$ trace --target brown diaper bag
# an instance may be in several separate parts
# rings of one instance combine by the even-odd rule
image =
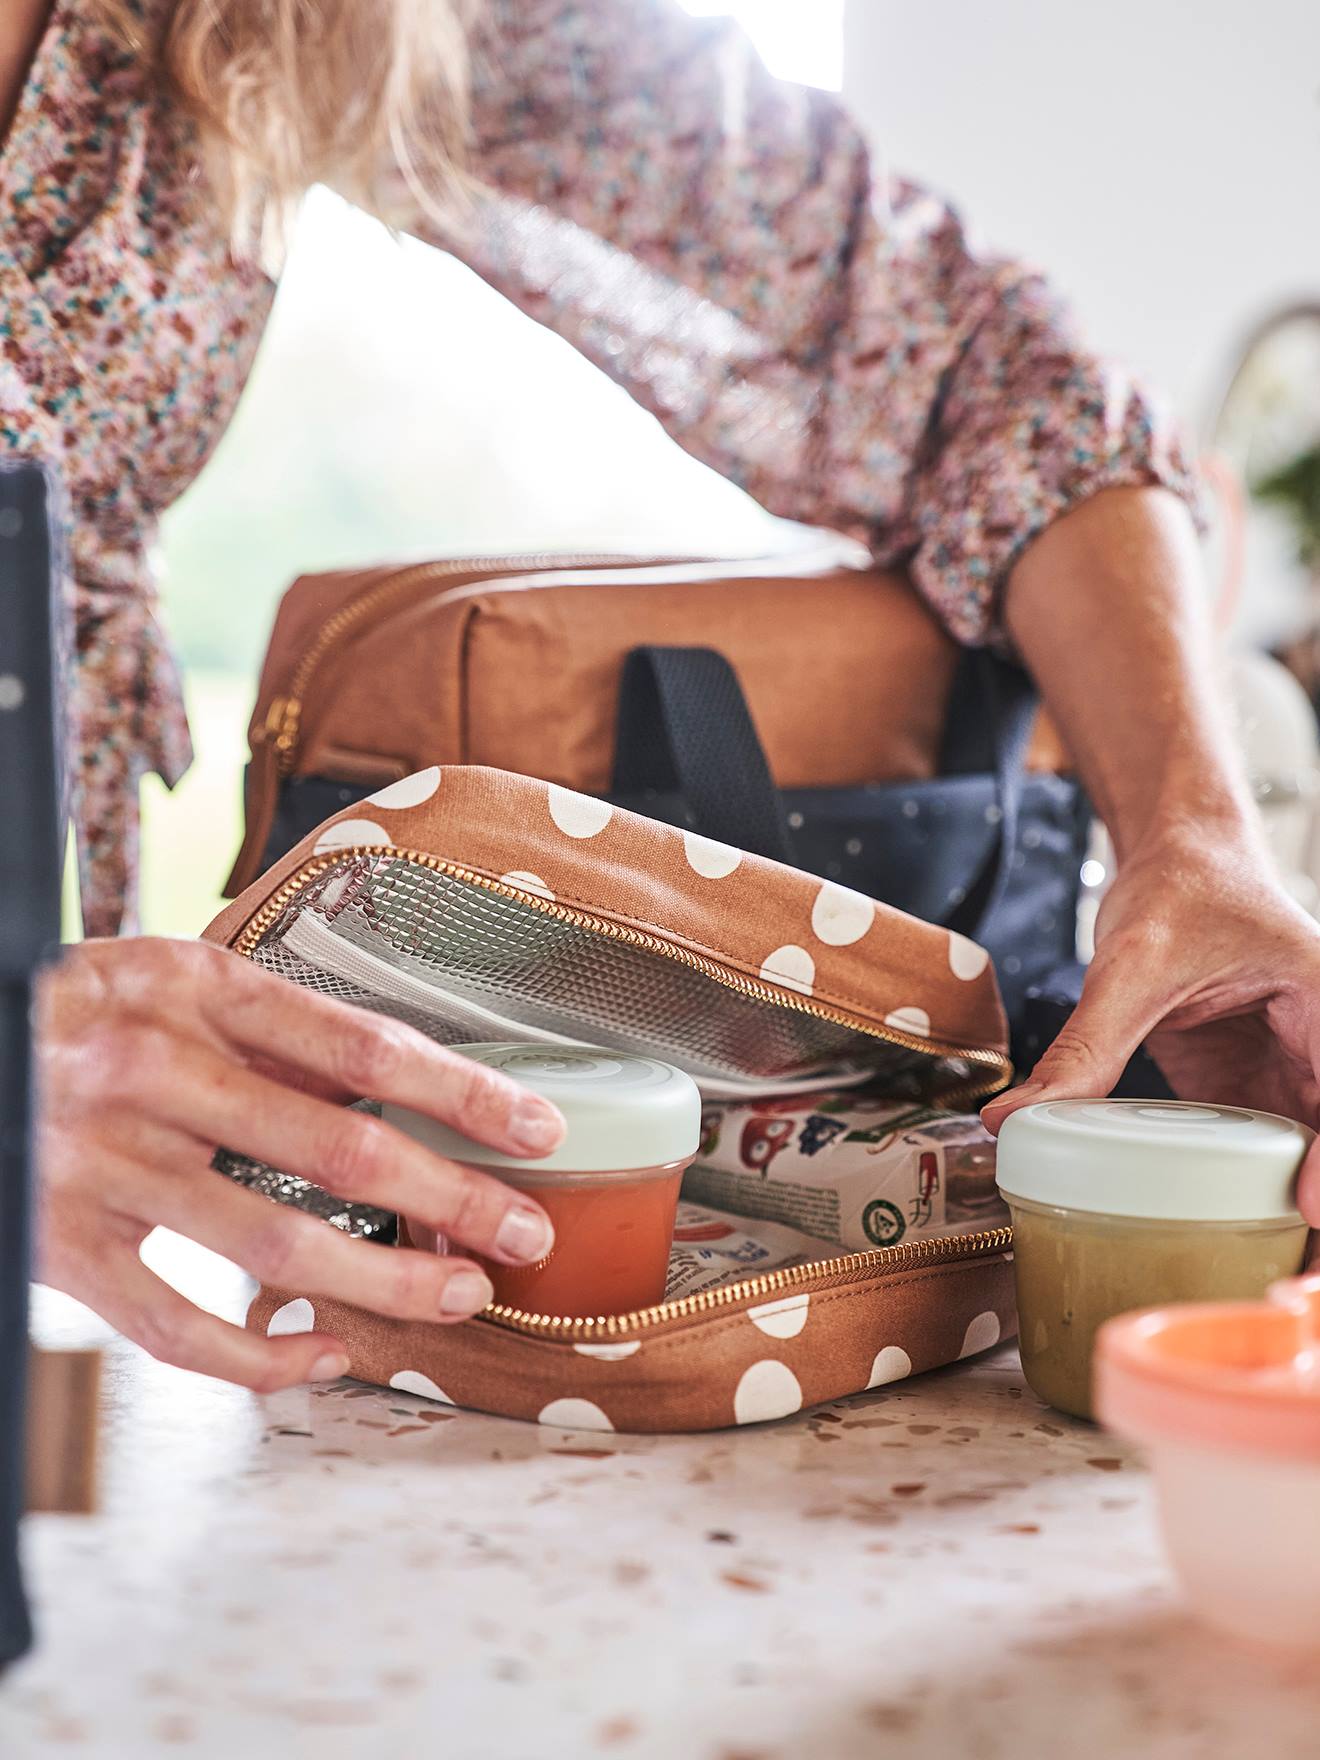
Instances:
[[[1022,671],[986,651],[959,651],[903,575],[857,566],[857,552],[825,538],[814,549],[740,562],[571,556],[460,558],[302,578],[288,590],[278,614],[250,727],[245,840],[228,888],[231,897],[327,817],[389,783],[433,764],[477,764],[532,775],[827,878],[978,941],[990,951],[1022,1061],[1039,1054],[1043,1024],[1027,1022],[1027,1004],[1075,960],[1074,925],[1089,826],[1086,807]]]
[[[839,885],[553,782],[490,766],[438,763],[386,783],[319,826],[224,910],[207,936],[288,980],[407,1021],[441,1042],[552,1036],[652,1053],[687,1068],[709,1091],[752,1097],[774,1114],[779,1094],[863,1083],[866,1091],[902,1098],[923,1116],[967,1110],[1010,1078],[1005,1016],[988,956],[973,942]],[[346,1345],[356,1378],[461,1405],[579,1429],[692,1430],[756,1422],[948,1363],[1014,1333],[1009,1231],[993,1211],[975,1227],[914,1233],[892,1245],[846,1252],[821,1240],[818,1253],[788,1268],[741,1276],[632,1314],[575,1320],[497,1305],[461,1326],[395,1321],[291,1289],[262,1289],[248,1324],[270,1330],[328,1329]],[[321,1195],[268,1171],[235,1167],[280,1196],[316,1207]]]
[[[1070,959],[1087,813],[1021,673],[986,655],[960,653],[902,575],[873,570],[831,540],[814,551],[737,562],[604,556],[461,558],[301,578],[279,609],[250,728],[246,837],[228,890],[238,896],[208,934],[289,980],[408,1021],[443,1043],[550,1037],[649,1052],[689,1071],[709,1098],[736,1105],[738,1142],[750,1158],[716,1169],[710,1129],[684,1197],[717,1204],[696,1237],[772,1216],[796,1155],[806,1190],[843,1132],[864,1181],[898,1140],[934,1144],[1010,1078],[1010,1027],[1049,972]],[[667,1301],[636,1313],[579,1320],[499,1306],[458,1327],[397,1322],[290,1290],[262,1290],[249,1323],[264,1328],[324,1327],[343,1340],[361,1379],[520,1418],[629,1430],[700,1429],[764,1419],[955,1360],[1014,1332],[1009,1233],[996,1203],[955,1224],[928,1204],[944,1162],[934,1146],[907,1215],[880,1202],[864,1240],[821,1223],[788,1259],[747,1253],[697,1288],[683,1282],[677,1238]],[[385,1243],[396,1228],[278,1171],[222,1158],[233,1176]],[[883,1115],[883,1127],[845,1129],[851,1095]]]

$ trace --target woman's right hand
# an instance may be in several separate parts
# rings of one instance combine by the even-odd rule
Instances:
[[[210,1166],[218,1145],[296,1173],[347,1199],[396,1210],[503,1264],[533,1264],[547,1253],[554,1235],[544,1211],[506,1184],[438,1157],[375,1118],[345,1109],[344,1100],[367,1094],[427,1113],[504,1152],[532,1157],[548,1153],[563,1137],[563,1121],[554,1107],[493,1071],[447,1051],[401,1023],[313,994],[206,943],[144,939],[90,942],[74,947],[42,978],[38,1010],[38,1189],[35,1276],[85,1302],[119,1330],[165,1361],[263,1391],[344,1374],[349,1362],[339,1342],[324,1332],[266,1338],[201,1311],[146,1268],[138,1252],[153,1227],[162,1225],[213,1249],[261,1280],[406,1319],[457,1322],[480,1310],[492,1298],[490,1281],[472,1261],[354,1240],[319,1220],[236,1186]]]

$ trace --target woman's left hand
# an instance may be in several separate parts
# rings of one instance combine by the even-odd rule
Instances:
[[[1108,1095],[1135,1049],[1145,1040],[1178,1097],[1272,1111],[1315,1127],[1320,1125],[1320,927],[1278,886],[1260,841],[1248,835],[1226,846],[1185,830],[1153,838],[1126,861],[1098,913],[1096,951],[1078,1008],[1026,1083],[990,1101],[982,1116],[995,1133],[1011,1111],[1043,1100]],[[1318,1138],[1303,1166],[1299,1206],[1312,1225],[1320,1228],[1320,1143]]]

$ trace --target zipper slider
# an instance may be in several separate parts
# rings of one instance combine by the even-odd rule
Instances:
[[[298,738],[301,703],[295,698],[277,697],[270,702],[264,721],[249,732],[252,760],[248,767],[244,784],[245,822],[243,841],[224,888],[224,896],[233,899],[258,877],[275,815],[280,779],[291,771]]]
[[[277,757],[277,764],[282,774],[291,768],[299,737],[302,703],[297,697],[277,697],[270,703],[264,723],[258,734],[256,744],[273,744]]]

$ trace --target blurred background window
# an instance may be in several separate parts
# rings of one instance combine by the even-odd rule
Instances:
[[[196,934],[219,906],[219,888],[238,840],[245,731],[258,667],[279,594],[299,572],[443,554],[474,555],[546,548],[754,552],[778,541],[782,528],[735,488],[689,458],[606,376],[522,314],[451,257],[411,239],[398,239],[329,192],[317,189],[304,206],[258,363],[234,422],[200,480],[162,522],[161,547],[166,608],[185,668],[197,761],[173,796],[151,777],[144,786],[143,921],[150,933]],[[838,88],[842,72],[843,0],[742,0],[733,5],[690,0],[685,9],[696,15],[735,14],[775,74]]]

